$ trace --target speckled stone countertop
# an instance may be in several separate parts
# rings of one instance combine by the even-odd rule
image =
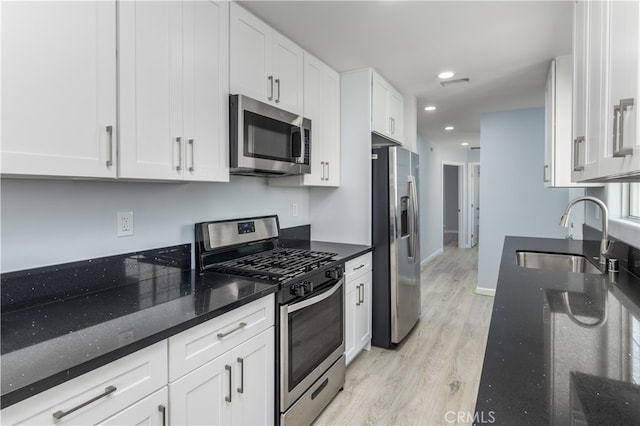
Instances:
[[[599,275],[526,268],[516,265],[517,250],[584,255],[591,258],[598,253],[598,242],[516,237],[507,237],[504,244],[499,276],[476,406],[475,424],[526,425],[563,425],[582,421],[589,425],[640,424],[640,279],[621,268],[619,273]]]
[[[201,275],[191,269],[191,244],[175,246],[2,274],[1,295],[2,309],[0,333],[1,407],[6,407],[29,397],[257,299],[278,291],[279,285],[211,272]],[[372,247],[321,242],[295,241],[297,247],[336,253],[333,266],[369,251]]]

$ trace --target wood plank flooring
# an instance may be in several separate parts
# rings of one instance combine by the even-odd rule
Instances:
[[[389,350],[373,347],[370,352],[364,351],[348,366],[345,387],[317,419],[314,425],[442,425],[457,424],[458,411],[470,417],[460,424],[471,424],[493,303],[492,297],[478,295],[473,292],[477,283],[477,248],[467,249],[445,246],[444,253],[422,267],[422,315],[416,327],[397,349]]]

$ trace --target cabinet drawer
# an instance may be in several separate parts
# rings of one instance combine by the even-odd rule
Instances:
[[[169,378],[171,382],[200,366],[214,359],[223,353],[274,325],[274,295],[269,295],[169,338]]]
[[[373,253],[369,252],[345,263],[345,274],[350,275],[356,276],[361,273],[366,272],[372,269],[372,254]]]
[[[162,341],[62,384],[2,410],[2,424],[53,424],[80,425],[95,424],[104,420],[166,385],[167,381],[167,341]],[[76,410],[73,409],[81,406],[95,398],[96,400]]]

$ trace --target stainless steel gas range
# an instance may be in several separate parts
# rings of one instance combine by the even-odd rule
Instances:
[[[279,240],[279,224],[277,215],[251,218],[199,223],[195,225],[196,257],[198,271],[203,274],[213,271],[243,276],[277,285],[279,289],[276,295],[276,417],[275,422],[283,425],[292,424],[310,424],[344,385],[345,376],[344,309],[344,264],[337,264],[333,257],[337,254],[297,249],[283,248]]]

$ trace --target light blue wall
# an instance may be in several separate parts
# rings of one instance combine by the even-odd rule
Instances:
[[[443,162],[467,163],[468,149],[452,147],[427,142],[418,134],[418,152],[420,156],[420,241],[422,262],[436,255],[442,250],[443,218],[442,172]]]
[[[269,186],[264,178],[233,176],[230,183],[156,183],[5,179],[1,183],[1,271],[4,272],[185,243],[193,243],[193,224],[202,221],[262,215],[278,214],[281,227],[295,226],[309,223],[309,190],[299,188],[277,188]],[[134,236],[116,238],[116,211],[134,211]],[[292,217],[292,202],[298,203],[298,217]]]
[[[539,237],[564,238],[567,230],[559,226],[559,220],[569,200],[569,190],[562,188],[545,188],[542,179],[542,166],[544,162],[544,108],[533,108],[483,114],[481,118],[481,166],[480,193],[481,205],[480,224],[479,267],[478,288],[495,289],[497,280],[504,239],[508,235]]]

